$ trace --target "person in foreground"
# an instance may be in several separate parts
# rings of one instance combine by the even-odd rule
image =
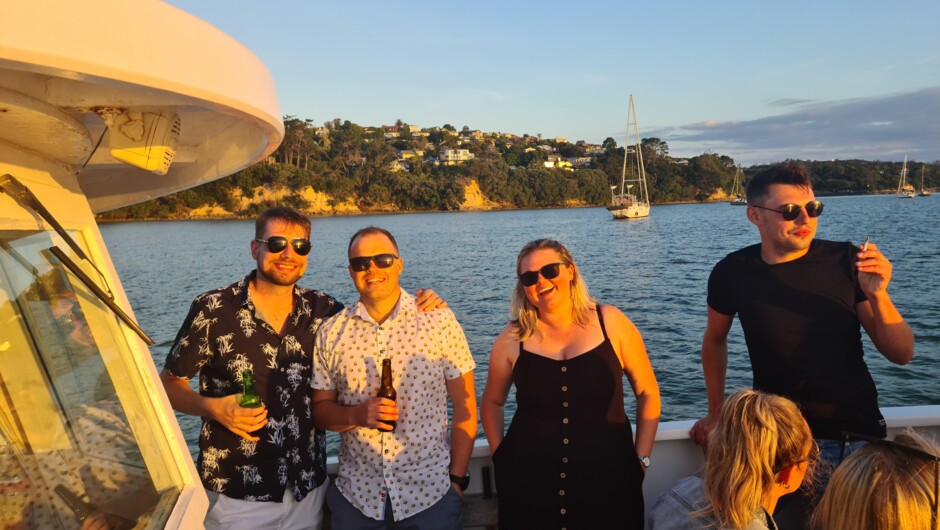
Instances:
[[[735,313],[741,322],[753,370],[753,385],[756,389],[788,397],[799,405],[827,462],[835,464],[842,432],[848,431],[881,438],[886,435],[885,423],[878,406],[877,391],[864,359],[860,328],[864,328],[879,352],[892,363],[907,364],[914,355],[914,334],[894,305],[887,291],[892,275],[892,265],[875,244],[855,245],[814,239],[824,204],[816,200],[806,170],[794,161],[769,168],[752,178],[747,187],[747,219],[757,227],[761,242],[729,254],[714,267],[708,282],[708,319],[701,352],[707,392],[708,415],[696,423],[690,434],[695,442],[705,447],[708,433],[714,428],[724,396],[728,356],[728,335]]]
[[[449,309],[426,313],[416,312],[414,298],[398,285],[403,265],[395,238],[383,228],[367,227],[354,234],[348,247],[349,273],[360,296],[359,301],[324,323],[317,335],[312,385],[313,413],[317,426],[341,433],[338,476],[326,495],[334,530],[415,528],[426,529],[459,529],[462,525],[462,495],[469,482],[468,467],[477,428],[476,402],[473,373],[475,365],[461,327]],[[397,401],[378,396],[383,360],[390,360]],[[448,444],[448,397],[453,407],[453,423]]]
[[[498,496],[500,529],[539,528],[591,529],[596,528],[644,528],[643,482],[660,416],[659,388],[639,331],[619,309],[594,302],[569,251],[560,242],[541,238],[524,246],[517,257],[517,281],[512,297],[510,322],[494,342],[490,359],[488,379],[481,403],[482,423],[493,458]],[[635,444],[624,406],[622,380],[625,373],[637,400],[637,430]],[[504,439],[504,406],[511,385],[515,383],[517,409]]]
[[[211,503],[204,523],[207,529],[299,528],[316,529],[323,527],[322,507],[326,491],[325,444],[323,431],[314,429],[308,387],[311,376],[314,335],[323,320],[341,310],[343,305],[324,293],[295,285],[305,272],[310,249],[310,220],[292,208],[275,207],[258,215],[249,250],[258,267],[237,283],[197,296],[168,354],[161,378],[173,409],[202,418],[197,467]],[[242,408],[236,400],[242,389],[242,373],[252,369],[256,388],[264,404],[257,408]],[[189,379],[199,374],[199,393],[190,388]],[[433,293],[428,293],[430,307],[441,302]]]
[[[832,475],[828,487],[813,516],[813,527],[817,530],[845,529],[862,530],[938,530],[938,497],[940,486],[940,447],[935,441],[908,430],[897,435],[892,442],[881,440],[868,444],[849,455]]]
[[[702,478],[692,476],[682,479],[659,497],[650,511],[649,530],[709,529],[722,530],[765,530],[777,528],[772,516],[779,497],[797,490],[814,465],[817,454],[809,427],[795,404],[786,398],[751,390],[741,390],[729,397],[720,410],[716,427],[711,433]]]

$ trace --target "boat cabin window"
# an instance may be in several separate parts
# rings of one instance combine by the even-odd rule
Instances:
[[[132,349],[140,348],[135,336],[122,325],[111,310],[54,257],[49,248],[57,245],[102,285],[106,280],[87,263],[80,261],[56,233],[41,231],[0,231],[0,527],[81,529],[83,519],[104,517],[112,528],[163,527],[184,484],[181,471],[173,466],[172,445],[162,431],[167,420],[157,416],[152,379],[135,363]],[[81,231],[69,231],[86,253],[93,256]]]

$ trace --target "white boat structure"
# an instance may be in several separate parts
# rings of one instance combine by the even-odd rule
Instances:
[[[925,188],[924,178],[925,170],[925,164],[922,164],[921,171],[921,184],[920,182],[921,191],[916,195],[926,197],[933,195],[930,191]]]
[[[897,197],[906,199],[915,197],[915,192],[914,188],[907,180],[907,175],[908,171],[907,164],[907,154],[905,156],[900,176],[897,192]]]
[[[616,186],[612,186],[612,198],[611,205],[607,207],[615,219],[627,219],[648,217],[650,212],[650,203],[642,154],[641,141],[638,131],[634,99],[631,93],[629,100],[627,126],[622,174],[622,180],[618,194]]]
[[[732,199],[729,203],[731,205],[747,205],[747,201],[743,182],[744,180],[742,168],[738,167],[736,171],[732,188],[730,195]]]
[[[34,0],[4,3],[0,33],[0,326],[0,528],[80,528],[79,518],[95,509],[127,528],[200,528],[209,503],[149,352],[150,338],[138,327],[95,220],[96,213],[162,196],[222,177],[261,160],[274,151],[285,134],[273,81],[266,67],[247,49],[210,25],[167,4],[151,1],[100,0],[88,3]]]

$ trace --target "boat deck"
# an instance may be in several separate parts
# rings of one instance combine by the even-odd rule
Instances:
[[[498,520],[497,499],[495,495],[484,499],[482,495],[466,495],[464,498],[464,529],[471,530],[494,530],[498,528],[497,524]]]

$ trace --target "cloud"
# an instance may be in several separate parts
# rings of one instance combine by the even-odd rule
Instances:
[[[797,106],[801,106],[809,104],[814,103],[814,100],[801,99],[791,98],[785,98],[781,99],[773,100],[767,102],[768,105],[773,106],[781,106],[786,107]]]
[[[837,159],[900,160],[907,153],[911,159],[929,161],[940,159],[940,86],[917,91],[876,97],[816,102],[808,100],[782,99],[771,101],[770,105],[791,108],[788,113],[745,121],[721,122],[709,121],[649,131],[647,135],[660,137],[668,142],[672,154],[676,156],[693,156],[708,150],[732,156],[736,161],[749,164],[777,161],[789,158],[808,159]]]

